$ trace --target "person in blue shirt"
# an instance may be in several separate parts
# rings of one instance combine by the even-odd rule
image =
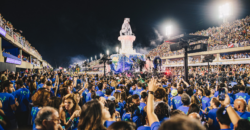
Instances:
[[[220,130],[234,130],[230,128],[230,125],[231,121],[225,107],[221,107],[217,110],[216,114],[216,118],[220,126]]]
[[[43,78],[42,77],[41,82],[42,83],[38,84],[37,89],[38,91],[38,89],[43,87],[45,84],[47,80],[45,79],[47,78]]]
[[[243,98],[239,98],[235,100],[234,103],[234,108],[236,109],[236,113],[240,116],[241,119],[245,119],[250,120],[250,111],[249,113],[246,109],[247,104],[245,100]],[[234,125],[231,123],[230,127],[233,128],[234,128]]]
[[[138,107],[135,103],[131,103],[129,104],[128,104],[126,109],[126,113],[124,113],[122,117],[122,121],[131,121],[135,123],[137,127],[141,126],[141,121],[138,114],[134,112],[138,109]]]
[[[201,100],[202,102],[202,110],[204,110],[208,107],[210,106],[210,93],[211,95],[210,90],[207,90],[206,88],[205,93],[206,97],[205,95]]]
[[[133,93],[136,89],[136,84],[134,83],[132,83],[130,88],[129,93],[131,95],[133,95]],[[129,83],[128,86],[130,85]]]
[[[113,101],[107,100],[106,105],[105,103],[105,107],[107,107],[109,112],[111,116],[108,120],[105,121],[104,125],[107,129],[112,123],[116,122],[116,118],[120,118],[120,116],[116,111],[115,107],[115,103]]]
[[[28,109],[29,110],[30,96],[30,91],[26,88],[25,87],[23,83],[24,82],[20,80],[16,82],[17,87],[16,87],[17,89],[13,94],[15,98],[18,101],[19,105],[17,108],[16,112],[15,113],[18,124],[18,127],[21,128],[25,127],[27,124],[27,122],[29,113]]]
[[[188,94],[184,93],[183,93],[181,97],[181,100],[183,105],[177,108],[177,109],[183,111],[187,116],[188,112],[190,103],[190,98]]]
[[[142,88],[142,84],[141,83],[137,83],[137,89],[133,92],[133,96],[135,94],[139,95],[140,99],[141,98],[141,94],[140,94],[143,89]]]
[[[121,89],[120,88],[124,87],[122,86],[117,85],[115,89],[115,90],[112,91],[111,96],[113,96],[115,92],[121,92]]]
[[[212,98],[210,102],[210,104],[212,108],[213,109],[209,111],[208,114],[208,118],[209,130],[220,130],[220,127],[218,122],[216,118],[216,113],[220,104],[219,100],[216,98]]]
[[[172,103],[172,107],[174,111],[176,109],[183,105],[181,101],[181,96],[183,93],[183,89],[184,88],[180,87],[177,89],[178,95],[174,97],[173,96]]]
[[[3,90],[2,91],[0,94],[0,99],[2,103],[2,110],[3,110],[5,114],[7,119],[9,120],[10,124],[10,129],[15,129],[17,128],[17,124],[14,114],[14,110],[15,112],[18,105],[18,104],[17,100],[16,102],[14,96],[11,94],[14,90],[14,88],[12,84],[7,80],[8,81],[4,81],[2,85]]]
[[[107,88],[106,91],[106,93],[104,97],[107,101],[109,96],[110,98],[112,91],[112,89],[111,88]]]
[[[245,94],[246,87],[242,85],[239,85],[238,87],[239,91],[240,92],[235,94],[235,99],[242,98],[247,102],[248,102],[248,101],[250,98],[250,97],[246,92]]]
[[[139,106],[140,112],[145,119],[146,113],[144,112],[144,108],[146,105],[146,103],[148,95],[147,92],[142,92],[141,95],[140,105]]]
[[[95,92],[95,86],[92,86],[91,83],[88,87],[88,93],[86,94],[85,103],[91,100],[92,98],[91,97],[91,93],[94,92]]]
[[[159,120],[154,112],[154,93],[158,87],[157,82],[155,79],[151,79],[151,80],[149,83],[149,92],[147,104],[147,113],[149,124],[151,128],[151,130],[165,130],[166,128],[171,129],[186,129],[190,130],[195,128],[201,130],[205,130],[205,129],[201,124],[201,123],[195,120],[191,120],[186,116],[181,116],[183,115],[177,116],[174,117],[176,118],[170,118],[170,119],[166,121],[161,124],[160,124]],[[188,124],[190,125],[185,125]]]
[[[163,103],[159,103],[156,107],[154,111],[157,116],[158,120],[159,118],[160,123],[164,122],[164,121],[169,119],[170,113],[170,109],[168,105],[162,102]]]
[[[102,92],[103,88],[103,84],[101,83],[99,83],[98,86],[99,89],[96,93],[97,96],[104,97],[104,93]]]

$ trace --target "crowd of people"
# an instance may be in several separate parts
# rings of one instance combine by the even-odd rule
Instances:
[[[33,53],[33,55],[34,55],[40,58],[42,57],[38,51],[32,46],[31,45],[28,40],[25,39],[25,37],[21,35],[22,31],[16,31],[18,30],[14,28],[11,22],[6,20],[1,14],[0,12],[0,28],[4,29],[8,35],[14,39],[14,42],[17,42],[22,45],[22,49],[26,50],[27,51]]]
[[[199,43],[207,43],[208,45],[208,51],[218,50],[223,49],[238,47],[245,47],[250,45],[250,18],[248,15],[246,18],[240,19],[233,22],[228,22],[224,23],[219,27],[211,27],[205,30],[198,31],[194,33],[191,33],[191,35],[196,35],[209,36],[209,39],[205,40],[201,40],[196,42],[191,42],[190,45],[196,44]],[[148,56],[152,59],[156,56],[165,57],[176,55],[180,55],[183,54],[183,50],[173,51],[170,50],[170,45],[171,43],[164,42],[164,43],[158,46],[154,49],[150,51],[147,55]]]
[[[208,74],[207,67],[190,67],[188,81],[184,80],[182,67],[172,68],[172,72],[171,76],[167,75],[161,76],[156,74],[144,73],[132,75],[120,74],[110,76],[83,74],[71,74],[67,72],[43,70],[38,73],[33,73],[32,71],[10,72],[8,70],[1,72],[0,103],[0,130],[24,129],[43,130],[118,130],[171,130],[182,129],[187,130],[192,129],[227,130],[231,129],[240,130],[250,129],[250,91],[249,87],[250,81],[250,73],[249,65],[230,65],[228,66],[212,66]]]

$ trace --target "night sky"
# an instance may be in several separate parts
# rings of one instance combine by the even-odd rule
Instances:
[[[136,48],[137,52],[146,53],[151,49],[162,43],[165,38],[166,40],[165,29],[168,24],[171,24],[173,28],[173,35],[195,32],[210,27],[217,26],[222,23],[222,19],[219,19],[218,10],[218,6],[227,2],[231,2],[232,10],[232,15],[228,21],[232,21],[236,19],[243,18],[250,14],[250,0],[191,0],[116,0],[86,0],[78,1],[70,0],[65,1],[61,0],[39,1],[38,0],[26,1],[1,0],[0,5],[0,12],[6,20],[10,21],[16,29],[24,31],[22,35],[40,52],[44,60],[48,61],[54,68],[59,66],[66,67],[71,63],[93,57],[97,55],[99,59],[100,53],[106,53],[107,48],[111,53],[115,53],[115,47],[120,45],[118,38],[124,18],[129,17],[132,30],[136,37],[134,44],[134,48]]]

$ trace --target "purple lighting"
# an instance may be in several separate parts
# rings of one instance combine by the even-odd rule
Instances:
[[[21,59],[20,61],[18,60],[13,59],[11,58],[7,58],[6,61],[6,63],[9,63],[21,65]]]
[[[0,34],[4,36],[5,38],[6,32],[6,31],[0,27]]]

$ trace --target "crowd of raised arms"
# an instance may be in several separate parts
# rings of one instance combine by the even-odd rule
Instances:
[[[134,75],[119,74],[110,76],[83,74],[71,74],[67,72],[57,71],[42,71],[35,73],[30,71],[16,72],[3,71],[1,74],[0,113],[0,130],[24,129],[43,130],[141,130],[227,130],[231,129],[240,130],[250,130],[250,92],[249,81],[250,77],[247,65],[226,69],[228,66],[220,66],[218,71],[211,71],[208,75],[206,70],[201,74],[201,68],[191,68],[187,82],[181,75],[184,73],[172,73],[172,75],[162,76],[156,74],[142,73]],[[220,99],[220,94],[225,94],[224,99]],[[173,70],[178,70],[182,71],[181,68]],[[222,93],[218,90],[224,90]]]

